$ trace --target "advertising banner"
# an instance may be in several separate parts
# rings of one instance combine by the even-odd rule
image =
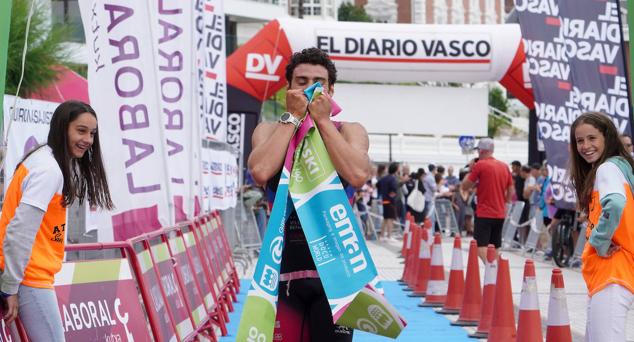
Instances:
[[[22,159],[24,155],[40,144],[46,143],[50,125],[50,121],[55,110],[59,104],[52,102],[17,98],[16,109],[14,112],[13,107],[15,100],[15,96],[4,95],[4,120],[3,124],[6,130],[12,120],[11,128],[8,134],[5,164],[5,175],[4,191],[10,183],[17,165]]]
[[[192,45],[193,25],[193,7],[191,3],[186,1],[177,2],[149,1],[151,18],[153,23],[152,34],[155,59],[154,63],[159,91],[159,115],[162,121],[165,155],[167,163],[168,185],[172,198],[175,222],[181,222],[186,220],[190,210],[190,154],[194,147],[190,138],[193,126],[191,122],[199,120],[195,114],[191,100],[194,96],[195,86],[195,81],[192,76],[194,55]]]
[[[567,175],[569,153],[570,126],[579,115],[588,111],[603,112],[611,117],[620,133],[631,133],[631,110],[628,98],[628,90],[618,1],[567,0],[536,2],[524,0],[515,0],[515,8],[518,13],[526,50],[527,65],[534,93],[539,135],[543,141],[552,181],[553,193],[557,207],[574,208],[576,198]]]
[[[149,14],[152,10],[149,2],[132,2],[120,0],[84,0],[79,2],[86,37],[91,53],[88,66],[89,92],[91,103],[98,115],[103,157],[111,193],[116,209],[106,215],[112,218],[107,226],[112,227],[114,240],[121,240],[174,223],[174,216],[169,204],[171,200],[165,146],[164,122],[159,99],[159,81],[155,65],[157,58],[153,32],[155,23]],[[173,84],[166,84],[166,90]],[[172,97],[174,89],[169,88]]]
[[[158,331],[163,341],[174,341],[177,339],[172,316],[168,310],[169,310],[162,294],[161,283],[157,277],[154,267],[155,267],[148,250],[144,250],[136,254],[138,260],[144,284],[148,288],[152,303],[147,306],[148,310],[153,310],[154,317],[157,318],[156,326],[158,327]],[[184,306],[181,299],[181,305]]]
[[[197,281],[190,266],[184,243],[182,237],[176,236],[169,239],[170,250],[172,251],[176,264],[179,269],[182,279],[183,285],[185,292],[185,298],[191,311],[195,326],[198,327],[205,318],[207,314],[203,302],[203,298],[198,288]]]
[[[211,311],[214,307],[216,305],[214,295],[219,293],[219,289],[213,281],[214,292],[212,292],[203,267],[202,261],[196,241],[193,232],[188,232],[183,234],[186,248],[189,250],[194,269],[194,274],[200,286],[200,289],[203,294],[203,298],[206,308]]]
[[[111,259],[104,260],[63,263],[62,270],[55,276],[55,290],[62,319],[66,341],[151,341],[146,320],[140,304],[137,286],[133,278],[129,264],[126,259]]]
[[[241,142],[242,155],[245,160],[251,150],[249,141],[254,129],[249,124],[250,115],[254,115],[257,124],[262,103],[286,85],[285,69],[293,53],[309,47],[316,47],[327,52],[337,67],[339,81],[393,83],[428,81],[457,82],[474,82],[497,81],[530,109],[534,106],[532,94],[524,66],[525,56],[519,25],[515,24],[495,25],[408,25],[375,23],[312,21],[289,18],[272,20],[252,38],[236,50],[227,60],[228,116],[227,141],[235,146]],[[248,119],[242,131],[242,141],[235,131],[236,123],[240,123],[240,119]]]
[[[223,0],[196,0],[195,8],[196,38],[195,44],[196,56],[197,99],[199,116],[201,120],[201,139],[225,142],[227,133],[227,113],[226,60],[225,27]]]
[[[223,210],[231,207],[235,207],[237,202],[238,180],[238,167],[236,157],[228,151],[221,151],[213,149],[212,147],[203,143],[203,147],[201,152],[202,174],[202,206],[204,211],[209,212],[215,210]]]

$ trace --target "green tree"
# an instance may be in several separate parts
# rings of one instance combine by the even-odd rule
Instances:
[[[498,110],[506,114],[509,105],[508,100],[504,95],[503,90],[497,87],[495,87],[489,91],[489,106]],[[508,122],[507,118],[498,115],[494,115],[490,114],[488,117],[488,136],[492,137],[496,137],[500,133],[502,129],[511,127],[510,123]]]
[[[36,1],[30,24],[24,74],[19,96],[24,97],[54,82],[57,78],[57,72],[53,66],[69,64],[70,51],[64,43],[68,40],[68,30],[60,25],[50,26],[50,10],[41,1]],[[8,55],[5,93],[15,95],[20,78],[24,43],[28,16],[32,0],[13,0],[9,37]]]
[[[356,6],[351,3],[344,3],[339,6],[338,12],[338,21],[359,22],[373,22],[372,18],[366,13],[364,7]]]

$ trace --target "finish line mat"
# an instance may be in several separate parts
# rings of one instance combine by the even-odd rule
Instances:
[[[474,339],[469,339],[466,331],[459,327],[450,326],[450,318],[454,319],[455,316],[445,316],[437,314],[430,308],[421,308],[417,306],[421,298],[415,298],[407,297],[407,293],[394,281],[382,281],[386,296],[390,302],[408,322],[408,326],[395,341],[412,342],[437,341],[449,342],[466,341],[474,342]],[[228,331],[228,335],[220,338],[220,342],[224,342],[235,341],[244,302],[246,298],[246,291],[242,291],[238,296],[238,302],[234,304],[235,311],[229,314],[230,322],[227,326]],[[392,339],[363,332],[358,330],[354,332],[354,342],[359,342],[392,341]],[[241,288],[246,289],[250,283],[250,279],[241,279]]]

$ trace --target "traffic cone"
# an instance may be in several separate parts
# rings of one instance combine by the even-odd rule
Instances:
[[[478,253],[478,249],[476,240],[471,240],[470,244],[468,261],[465,284],[465,291],[462,304],[460,311],[458,320],[451,323],[451,325],[462,326],[477,326],[480,320],[482,295],[481,290]]]
[[[407,242],[408,238],[410,234],[410,227],[412,219],[412,215],[408,212],[406,215],[405,225],[404,229],[403,238],[403,243],[402,245],[400,257],[404,258],[406,254]]]
[[[498,258],[498,269],[496,283],[495,296],[493,314],[494,319],[491,321],[491,325],[488,337],[488,342],[507,342],[516,341],[517,336],[515,323],[513,302],[510,275],[509,260],[500,255]]]
[[[478,338],[487,338],[491,324],[495,294],[497,271],[496,248],[491,244],[489,244],[487,250],[487,254],[485,266],[484,281],[482,296],[482,302],[480,319],[478,327],[475,333],[469,335],[469,337]]]
[[[570,323],[567,306],[566,296],[564,286],[564,281],[562,273],[560,269],[552,269],[551,286],[547,325],[546,342],[572,342]]]
[[[430,278],[427,286],[426,297],[422,302],[417,305],[420,307],[441,307],[445,301],[447,293],[447,285],[445,280],[442,251],[442,245],[440,232],[434,235],[434,244],[432,248],[432,255],[430,271]]]
[[[517,342],[526,342],[543,341],[541,321],[541,317],[539,308],[537,288],[534,262],[529,258],[525,263],[523,283],[520,302],[517,332]]]
[[[432,224],[430,219],[429,218],[425,218],[423,224],[423,228],[429,229],[432,228]]]
[[[460,236],[457,233],[454,238],[454,243],[452,257],[447,295],[443,308],[435,312],[442,314],[458,314],[462,304],[464,293],[465,284]]]
[[[420,233],[419,227],[416,224],[411,225],[412,237],[411,247],[407,253],[407,257],[405,260],[405,268],[403,271],[403,278],[405,281],[405,287],[404,291],[411,291],[412,284],[414,280],[413,281],[414,263],[415,263],[414,256],[416,252],[416,239]]]
[[[412,243],[410,251],[407,262],[408,264],[408,272],[406,278],[407,287],[403,290],[407,292],[411,292],[414,290],[417,277],[419,262],[419,254],[421,245],[420,244],[420,237],[423,229],[419,226],[414,224],[415,229],[412,235]]]
[[[402,256],[405,260],[404,261],[406,265],[408,253],[411,246],[412,232],[412,226],[413,220],[410,213],[405,222],[405,231],[403,239],[403,246],[401,252]],[[399,285],[403,286],[407,285],[405,279],[405,270],[406,272],[405,264],[402,277],[398,281]]]
[[[421,233],[419,253],[419,259],[417,276],[413,293],[407,295],[410,297],[425,297],[426,292],[430,274],[431,256],[430,249],[428,228],[421,228]]]
[[[412,244],[412,240],[413,240],[417,230],[417,226],[414,224],[410,224],[410,237],[408,238],[408,242],[406,246],[406,251],[405,255],[404,266],[401,286],[408,286],[410,281],[411,265]]]

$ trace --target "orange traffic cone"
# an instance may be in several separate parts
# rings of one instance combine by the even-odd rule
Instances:
[[[489,244],[487,250],[487,254],[485,266],[484,280],[481,311],[480,319],[478,327],[475,333],[469,335],[469,337],[480,338],[487,338],[491,324],[495,294],[497,271],[496,251],[494,245]]]
[[[416,232],[417,228],[415,224],[410,224],[410,231],[407,244],[406,246],[406,250],[404,264],[403,274],[401,279],[402,281],[401,286],[407,286],[411,271],[411,267],[412,241]]]
[[[566,296],[564,286],[564,281],[562,273],[560,269],[554,269],[552,272],[550,297],[548,313],[547,329],[546,338],[546,342],[572,342],[570,323],[568,313]]]
[[[430,275],[431,255],[430,251],[429,236],[428,229],[424,228],[421,228],[421,233],[419,253],[419,261],[418,266],[417,278],[415,283],[414,292],[407,295],[410,297],[425,297],[426,292],[429,279]]]
[[[407,242],[410,232],[410,228],[412,221],[412,217],[409,211],[406,215],[406,217],[403,235],[403,243],[402,245],[400,257],[404,258],[406,253],[405,253],[407,246]]]
[[[426,297],[422,302],[417,305],[420,307],[441,307],[445,302],[447,291],[447,285],[445,280],[442,251],[442,245],[440,232],[434,235],[434,244],[432,250],[432,255],[430,271],[430,278],[427,286]]]
[[[435,312],[442,314],[458,314],[462,304],[464,293],[465,284],[460,236],[456,234],[454,239],[454,243],[452,257],[452,262],[450,271],[447,295],[443,308]]]
[[[517,334],[517,342],[524,342],[543,341],[540,311],[539,308],[535,270],[534,262],[529,258],[525,263],[523,284],[520,301]]]
[[[403,244],[401,252],[402,257],[405,259],[402,263],[406,264],[407,258],[411,244],[413,224],[413,220],[410,214],[408,212],[408,217],[405,222],[405,232],[403,238]],[[404,267],[403,275],[398,281],[400,285],[406,285],[405,279],[405,275],[406,267]]]
[[[470,244],[468,261],[465,284],[465,291],[462,304],[460,311],[458,320],[451,323],[451,325],[462,326],[477,326],[480,320],[482,295],[481,290],[478,257],[478,249],[476,240],[471,240]]]
[[[510,274],[509,260],[500,255],[498,258],[498,270],[497,274],[495,296],[493,314],[494,320],[492,320],[488,338],[488,342],[507,342],[516,341],[517,336],[515,323]]]
[[[407,258],[406,262],[408,269],[405,279],[407,286],[403,291],[413,291],[415,284],[417,274],[418,258],[419,251],[420,247],[420,237],[422,228],[415,224],[411,227],[415,227],[412,236],[412,243],[410,251]]]

